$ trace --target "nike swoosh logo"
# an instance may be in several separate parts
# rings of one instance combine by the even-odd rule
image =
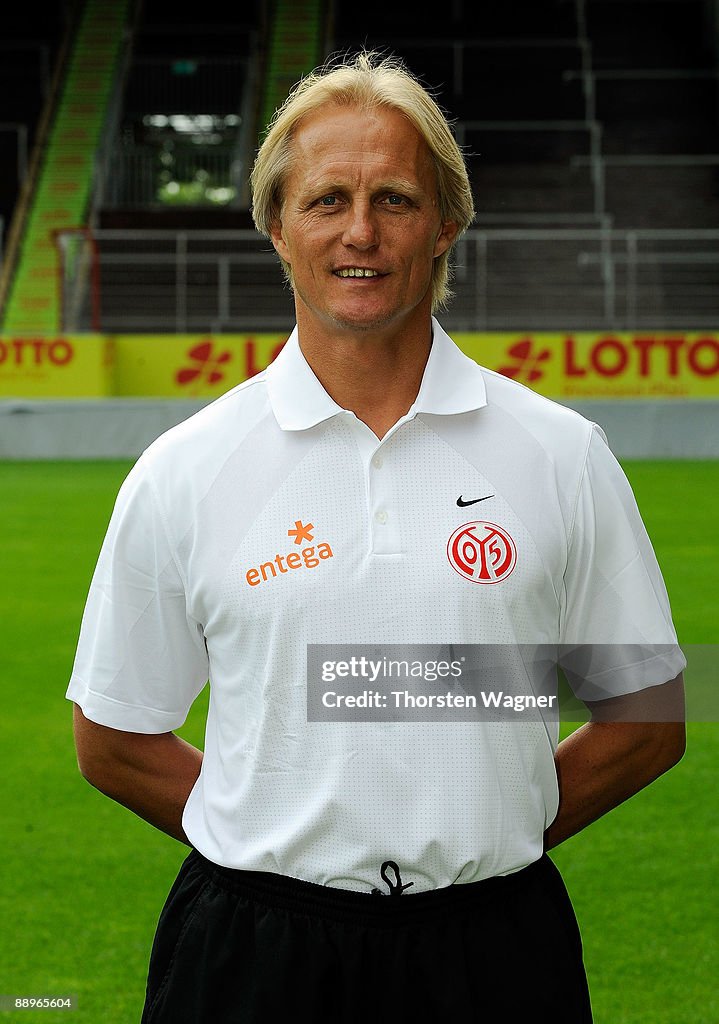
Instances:
[[[466,507],[495,496],[493,495],[489,495],[481,498],[467,501],[463,500],[462,496],[458,497],[456,504],[460,507]]]

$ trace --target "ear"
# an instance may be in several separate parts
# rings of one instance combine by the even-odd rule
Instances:
[[[289,263],[289,251],[283,235],[282,223],[279,219],[272,224],[270,235],[273,246],[280,257],[284,260]]]
[[[442,224],[441,229],[437,237],[433,253],[434,258],[440,256],[450,248],[458,234],[458,226],[456,222],[452,221],[447,221]]]

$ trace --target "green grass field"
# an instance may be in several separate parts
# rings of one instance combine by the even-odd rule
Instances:
[[[186,850],[87,786],[77,771],[71,733],[71,706],[64,698],[87,587],[118,486],[131,463],[0,463],[0,521],[3,530],[2,613],[5,708],[0,724],[3,759],[3,850],[0,895],[0,995],[77,995],[80,1009],[70,1019],[82,1024],[138,1024],[141,1010],[148,955],[159,911]],[[716,882],[719,865],[717,778],[719,723],[691,723],[686,758],[671,772],[552,853],[569,887],[582,928],[596,1024],[718,1024]],[[681,643],[714,645],[719,638],[719,462],[646,463],[625,464],[665,575]],[[181,734],[201,746],[206,696],[200,696]],[[58,1019],[58,1011],[0,1012],[0,1021],[45,1022]]]

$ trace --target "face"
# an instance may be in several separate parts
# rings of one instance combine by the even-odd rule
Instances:
[[[284,183],[281,217],[271,236],[278,254],[291,266],[299,325],[311,323],[316,329],[362,331],[426,322],[431,310],[431,281],[433,260],[448,249],[457,232],[455,223],[441,221],[435,171],[428,147],[413,125],[399,112],[381,108],[370,111],[330,105],[304,118],[294,138],[292,165]]]

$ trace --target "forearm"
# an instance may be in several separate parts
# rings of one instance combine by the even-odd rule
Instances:
[[[190,845],[182,827],[182,815],[189,795],[199,775],[203,756],[202,752],[173,733],[151,735],[124,733],[92,723],[75,707],[75,737],[80,770],[90,784],[170,836]]]
[[[677,763],[684,750],[684,725],[675,721],[651,724],[630,722],[590,722],[582,726],[560,743],[555,755],[560,797],[558,814],[545,833],[545,850],[551,849],[635,794]]]

